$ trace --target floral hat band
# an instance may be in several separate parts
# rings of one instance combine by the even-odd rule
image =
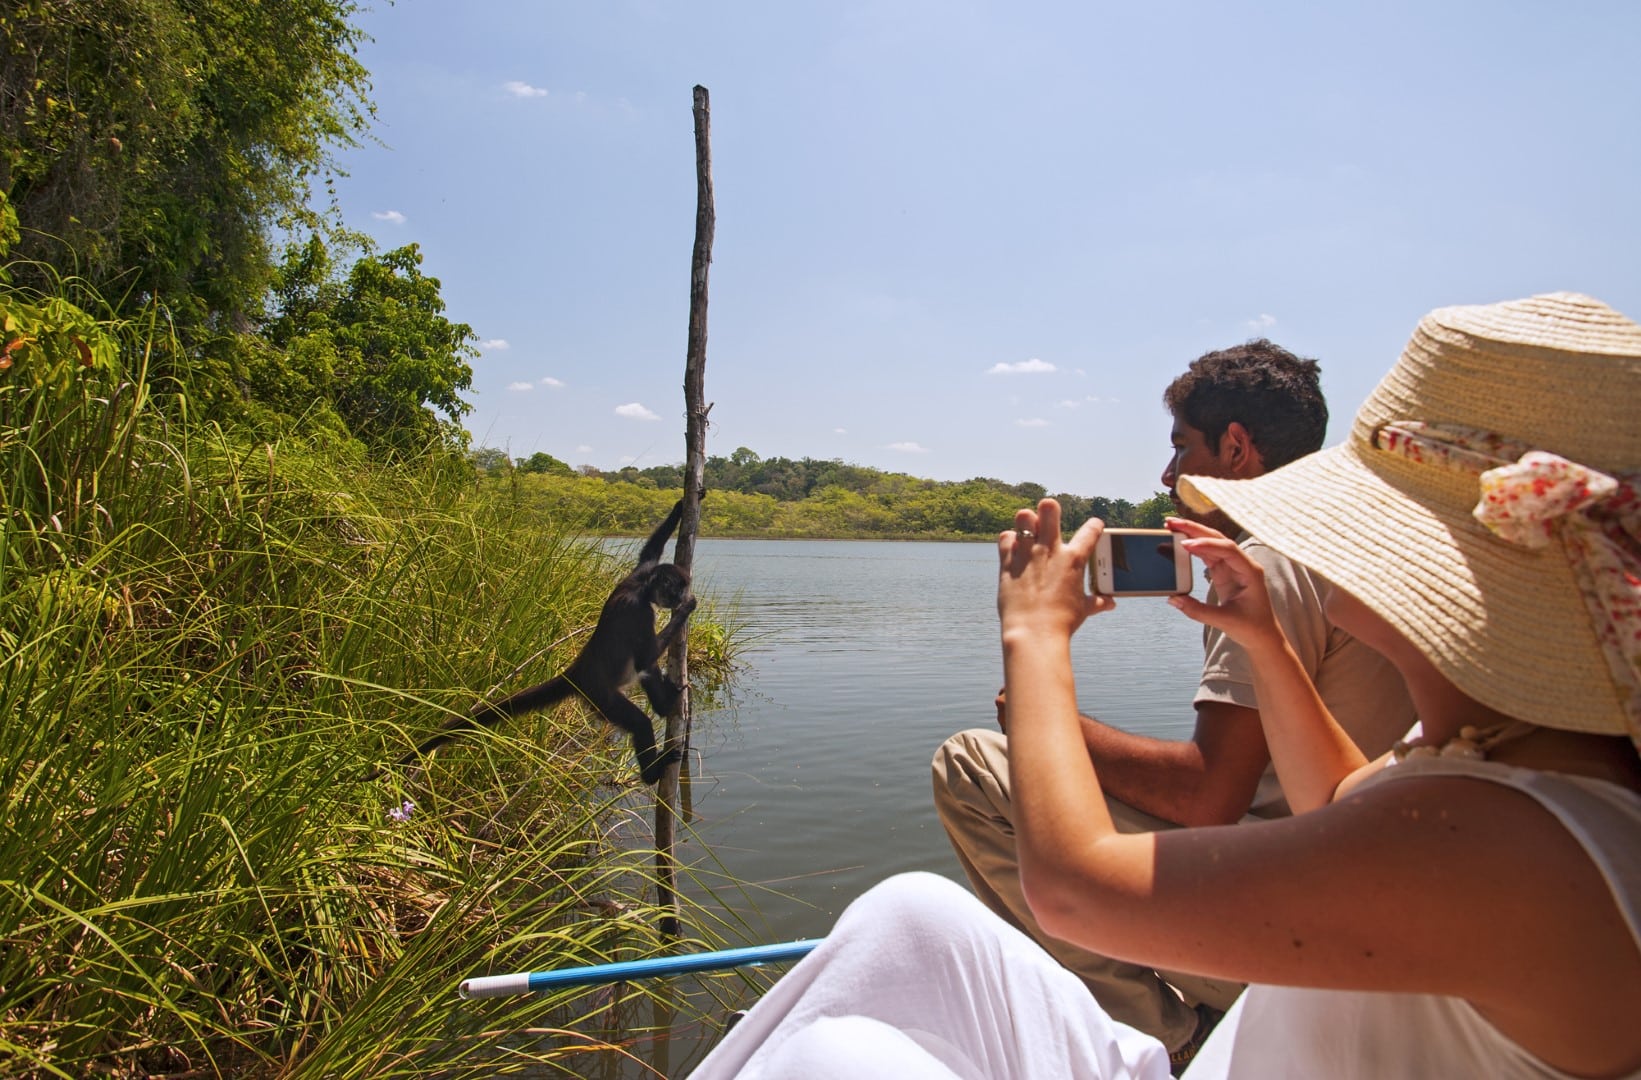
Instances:
[[[1493,433],[1457,426],[1403,420],[1385,423],[1374,432],[1374,446],[1415,462],[1434,465],[1479,477],[1480,496],[1472,516],[1503,541],[1530,549],[1546,549],[1557,538],[1578,585],[1615,684],[1621,690],[1631,738],[1641,748],[1641,474],[1611,475]]]

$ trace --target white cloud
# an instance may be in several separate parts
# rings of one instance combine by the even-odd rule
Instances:
[[[544,376],[538,381],[541,385],[555,389],[564,387],[566,385],[562,380],[549,376]]]
[[[889,444],[885,448],[908,453],[929,453],[928,449],[913,441],[902,441]]]
[[[482,341],[480,347],[482,351],[504,351],[510,349],[510,344],[506,339],[500,338],[496,338]]]
[[[581,454],[587,454],[593,452],[593,447],[586,444],[581,444],[576,447],[576,453]]]
[[[1267,329],[1277,324],[1277,320],[1273,315],[1262,313],[1255,318],[1247,321],[1247,326],[1254,329]]]
[[[837,427],[833,429],[835,434],[847,434],[847,429],[841,427]]]
[[[1056,408],[1069,409],[1076,409],[1080,407],[1082,403],[1074,400],[1067,399],[1056,403]]]
[[[988,370],[987,374],[1007,375],[1012,374],[1030,374],[1051,373],[1057,370],[1054,365],[1036,358],[1013,363],[998,363]]]
[[[514,80],[504,83],[504,89],[513,96],[520,98],[538,98],[548,96],[548,91],[519,80]]]
[[[1042,418],[1021,418],[1016,421],[1017,426],[1032,428],[1040,428],[1050,426],[1050,422]]]
[[[401,225],[405,223],[407,219],[404,214],[396,210],[389,210],[385,211],[373,211],[371,216],[375,219],[397,225]]]
[[[614,410],[616,415],[628,418],[650,421],[659,420],[659,416],[647,407],[636,401],[618,406]]]
[[[507,387],[508,391],[523,392],[527,392],[534,389],[534,384],[522,381],[509,383]]]

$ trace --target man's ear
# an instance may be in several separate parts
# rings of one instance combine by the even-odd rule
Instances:
[[[1266,472],[1261,454],[1248,431],[1240,422],[1232,421],[1221,436],[1218,457],[1229,478],[1247,479],[1259,476]]]

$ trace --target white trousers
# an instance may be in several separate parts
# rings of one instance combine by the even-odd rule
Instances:
[[[894,876],[865,893],[845,910],[823,944],[792,968],[732,1029],[693,1073],[692,1080],[803,1078],[809,1080],[957,1078],[961,1080],[1167,1080],[1169,1056],[1160,1042],[1105,1015],[1080,981],[1022,933],[1000,919],[961,887],[930,873]]]

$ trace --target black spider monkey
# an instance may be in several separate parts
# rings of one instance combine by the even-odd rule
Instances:
[[[451,722],[399,762],[406,766],[466,731],[546,707],[577,693],[606,720],[629,733],[644,783],[655,784],[666,767],[681,758],[677,749],[658,754],[651,719],[623,693],[636,679],[659,717],[671,715],[678,706],[683,687],[663,674],[659,666],[662,655],[681,632],[698,602],[689,591],[689,575],[676,565],[660,563],[661,553],[680,519],[684,505],[681,499],[643,545],[637,565],[610,593],[591,636],[571,664],[558,676],[493,703],[480,703],[465,717]],[[655,629],[655,607],[671,608],[671,617],[659,634]]]

